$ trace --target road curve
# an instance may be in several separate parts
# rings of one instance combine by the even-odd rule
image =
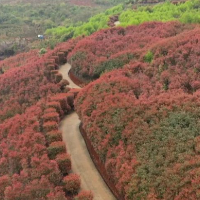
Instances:
[[[81,189],[86,190],[90,190],[93,192],[94,196],[94,200],[116,200],[116,199],[107,186],[99,173],[96,168],[90,156],[83,138],[79,130],[79,127],[80,121],[76,112],[74,112],[69,115],[66,116],[62,121],[60,125],[60,130],[62,131],[63,139],[66,145],[68,153],[71,154],[72,166],[72,171],[75,173],[80,175],[81,181]],[[59,71],[63,76],[63,79],[67,79],[70,83],[71,84],[67,87],[75,88],[79,88],[79,86],[75,85],[70,79],[68,75],[68,73],[71,67],[69,64],[66,64],[62,66],[61,67]]]
[[[71,65],[69,63],[65,63],[67,64],[62,65],[59,70],[59,71],[62,75],[64,80],[65,79],[68,80],[70,84],[69,83],[68,87],[73,88],[81,88],[73,82],[70,78],[68,74],[71,68]]]

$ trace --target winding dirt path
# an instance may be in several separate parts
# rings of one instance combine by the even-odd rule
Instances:
[[[79,130],[79,127],[80,121],[76,112],[74,112],[64,118],[61,123],[60,128],[62,132],[63,136],[63,140],[66,144],[67,150],[71,155],[72,165],[72,171],[75,173],[80,175],[81,179],[81,189],[87,190],[91,190],[93,192],[94,196],[94,200],[116,200],[116,199],[111,192],[103,180],[101,176],[97,170],[88,152],[86,145],[82,136]],[[71,84],[67,87],[76,88],[80,88],[80,87],[74,84],[70,79],[68,75],[68,73],[71,67],[69,64],[66,64],[62,66],[61,67],[59,71],[63,76],[63,79],[67,79],[70,83]]]
[[[71,68],[71,65],[69,63],[65,63],[67,64],[62,65],[59,70],[59,71],[62,75],[64,80],[65,79],[68,80],[70,84],[69,83],[68,87],[73,88],[81,88],[73,82],[70,78],[68,74]]]

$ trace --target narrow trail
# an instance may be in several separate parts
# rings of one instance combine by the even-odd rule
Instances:
[[[59,70],[59,71],[62,75],[64,80],[65,79],[68,80],[70,84],[69,83],[68,87],[73,88],[81,88],[73,82],[70,78],[68,74],[71,68],[71,65],[69,63],[65,63],[67,64],[62,65]]]
[[[93,192],[94,196],[94,200],[116,200],[116,199],[113,195],[97,170],[90,156],[83,138],[79,130],[79,127],[80,121],[76,112],[73,112],[62,120],[60,128],[62,132],[63,136],[63,140],[66,144],[67,150],[71,155],[72,165],[72,171],[75,173],[80,175],[81,179],[81,189],[87,190],[91,190]],[[69,69],[70,71],[71,66],[67,63],[60,68],[59,72],[63,75],[63,79],[69,80],[70,84],[68,87],[75,88],[80,88],[80,87],[74,84],[70,79],[68,75]]]

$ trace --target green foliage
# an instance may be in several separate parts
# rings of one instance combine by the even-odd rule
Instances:
[[[71,160],[70,155],[66,153],[61,153],[63,154],[59,154],[56,156],[56,160],[58,164],[59,168],[62,173],[62,174],[66,174],[70,172],[71,168]]]
[[[62,136],[61,132],[55,131],[51,131],[53,132],[47,132],[46,135],[46,139],[49,145],[50,144],[54,142],[61,141],[62,141]]]
[[[166,191],[166,187],[168,189],[168,193],[173,193],[173,191],[177,191],[184,176],[185,170],[179,175],[181,176],[175,175],[175,170],[173,175],[169,176],[170,173],[173,173],[172,170],[168,170],[176,163],[183,163],[187,158],[195,155],[194,147],[195,145],[195,137],[199,135],[200,128],[200,124],[198,120],[198,114],[177,111],[170,113],[168,117],[162,121],[159,126],[155,126],[155,128],[152,128],[152,134],[147,136],[147,139],[144,141],[140,141],[137,145],[138,158],[140,159],[141,165],[137,168],[137,172],[133,175],[131,183],[133,185],[138,185],[137,191],[134,186],[129,193],[129,198],[127,199],[132,199],[134,197],[138,197],[135,199],[146,199],[146,196],[149,192],[149,188],[155,188],[159,199],[163,199],[163,195]]]
[[[121,14],[119,16],[120,26],[138,25],[144,22],[155,21],[161,21],[165,22],[167,21],[178,20],[184,23],[200,23],[200,16],[199,12],[200,4],[198,0],[191,0],[177,5],[173,4],[168,1],[164,3],[158,4],[154,6],[140,6],[137,10],[129,9],[125,9],[125,6],[121,4],[105,11],[92,17],[86,22],[80,21],[74,24],[69,25],[65,26],[60,26],[56,28],[47,29],[45,33],[46,34],[60,39],[60,41],[66,41],[67,39],[77,37],[83,35],[87,36],[97,31],[108,27],[109,16],[117,14]]]
[[[150,51],[148,51],[146,55],[144,57],[144,61],[148,63],[151,63],[153,60],[153,53]]]
[[[66,148],[65,143],[61,141],[59,141],[51,143],[49,147],[47,149],[48,155],[50,159],[55,159],[57,155],[61,153],[65,153],[66,152]]]
[[[46,53],[48,51],[44,48],[42,48],[41,50],[40,48],[39,54],[42,55]]]
[[[80,22],[76,24],[67,27],[61,26],[56,28],[48,29],[46,30],[45,34],[53,36],[58,38],[64,35],[67,36],[65,35],[72,37],[77,37],[83,35],[87,36],[101,29],[109,27],[108,26],[107,24],[109,20],[109,16],[111,16],[119,13],[122,12],[123,8],[123,5],[121,4],[119,5],[114,7],[105,11],[105,12],[98,14],[92,17],[87,21],[89,22]]]
[[[67,0],[49,0],[39,1],[25,0],[20,1],[10,0],[6,1],[0,0],[0,42],[18,37],[27,38],[32,38],[33,40],[37,40],[37,34],[43,34],[47,28],[51,33],[51,29],[59,26],[56,33],[59,38],[66,33],[71,33],[70,26],[74,27],[73,23],[77,26],[88,20],[92,16],[98,13],[104,11],[108,7],[108,5],[104,7],[103,5],[99,6],[94,5],[93,7],[89,6],[74,5]],[[71,37],[70,35],[63,37],[61,41],[64,41]],[[46,44],[42,47],[47,47],[47,46],[53,49],[54,45],[50,44],[49,46]],[[59,40],[52,39],[58,44]],[[46,38],[46,40],[52,40],[51,36],[50,38]],[[51,35],[48,30],[46,34]],[[41,40],[39,44],[43,43]],[[35,46],[29,45],[33,48]],[[34,44],[37,46],[38,49],[38,44]]]
[[[167,2],[162,4],[158,4],[153,7],[140,7],[136,10],[128,9],[126,11],[122,12],[120,16],[119,17],[119,21],[121,22],[121,26],[136,25],[140,24],[144,22],[153,21],[161,21],[163,22],[175,20],[179,20],[184,23],[199,23],[200,21],[200,15],[199,10],[200,4],[198,0],[191,0],[177,5],[171,4],[173,3]]]
[[[106,73],[115,69],[117,69],[121,68],[131,60],[134,56],[132,54],[129,53],[125,54],[124,54],[112,59],[106,60],[108,61],[103,62],[100,64],[98,65],[100,66],[95,67],[94,76],[93,78],[99,78],[101,74],[102,75]]]

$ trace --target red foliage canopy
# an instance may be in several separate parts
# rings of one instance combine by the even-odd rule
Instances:
[[[175,22],[166,24],[158,23],[147,23],[138,27],[116,28],[102,31],[80,41],[70,56],[75,59],[77,54],[81,57],[74,63],[74,72],[78,73],[80,77],[87,77],[86,75],[94,75],[94,72],[98,72],[99,67],[105,71],[120,68],[107,73],[84,88],[78,95],[75,106],[85,129],[94,147],[105,164],[106,169],[119,191],[127,200],[138,199],[147,199],[184,200],[189,199],[194,200],[198,199],[199,192],[197,187],[199,178],[199,137],[200,125],[199,121],[200,89],[199,85],[200,73],[199,67],[200,51],[199,47],[200,35],[200,27],[194,29]],[[106,43],[102,47],[98,47],[98,40]],[[83,45],[87,53],[81,54]],[[120,57],[125,51],[131,53]]]

